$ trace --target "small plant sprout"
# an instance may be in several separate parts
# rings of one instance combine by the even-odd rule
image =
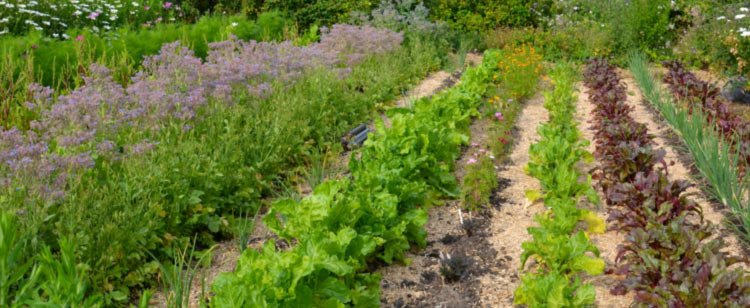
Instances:
[[[476,218],[468,218],[462,222],[462,227],[467,236],[470,237],[474,235],[479,228],[481,224],[481,220]]]
[[[444,281],[449,283],[458,282],[468,277],[471,273],[470,269],[474,262],[474,261],[471,257],[461,253],[452,255],[450,254],[444,254],[440,251],[440,264],[441,262],[440,272],[443,277]]]

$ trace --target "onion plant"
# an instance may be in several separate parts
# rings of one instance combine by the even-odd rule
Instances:
[[[750,183],[747,177],[741,179],[738,161],[738,155],[731,150],[731,144],[725,141],[699,108],[693,108],[692,112],[686,108],[672,102],[672,98],[655,84],[653,76],[649,73],[647,60],[641,53],[633,53],[630,58],[630,69],[639,85],[643,91],[645,98],[659,110],[662,116],[683,142],[686,149],[690,152],[701,175],[708,184],[706,188],[715,199],[730,209],[732,213],[732,227],[743,235],[742,240],[750,245],[750,212],[748,208],[748,198],[747,194]]]

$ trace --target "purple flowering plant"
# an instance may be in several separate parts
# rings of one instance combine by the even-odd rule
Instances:
[[[389,30],[342,25],[321,30],[321,41],[300,47],[288,42],[266,42],[244,41],[234,38],[212,44],[204,61],[178,42],[163,45],[159,54],[145,58],[140,69],[125,87],[116,81],[111,70],[101,64],[89,66],[78,89],[57,96],[50,88],[33,84],[28,87],[32,95],[25,105],[37,115],[27,128],[11,128],[0,131],[0,198],[10,203],[8,209],[18,215],[24,230],[42,243],[66,236],[74,237],[78,259],[93,267],[92,285],[134,286],[141,284],[150,274],[144,261],[146,249],[161,255],[170,255],[174,247],[196,234],[203,243],[212,242],[212,234],[229,232],[232,211],[244,207],[255,207],[278,183],[291,177],[292,162],[306,160],[304,156],[370,114],[380,99],[387,100],[399,91],[394,90],[435,65],[434,59],[410,59],[407,50],[401,51],[402,35]]]

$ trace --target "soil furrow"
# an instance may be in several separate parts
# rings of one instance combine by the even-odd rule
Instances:
[[[516,131],[514,132],[516,143],[509,157],[509,162],[499,170],[498,175],[501,183],[505,183],[507,188],[496,193],[495,198],[501,201],[498,208],[493,209],[489,230],[490,234],[489,241],[491,245],[486,248],[497,251],[498,266],[491,273],[480,278],[479,302],[477,306],[486,307],[513,307],[514,291],[520,283],[520,258],[522,251],[521,246],[523,242],[531,240],[531,236],[527,232],[527,228],[536,224],[533,220],[535,214],[543,212],[545,208],[541,203],[531,204],[525,197],[525,191],[531,189],[540,189],[538,180],[525,174],[523,170],[529,160],[528,150],[531,144],[537,142],[541,139],[536,130],[538,125],[548,120],[548,111],[543,107],[544,98],[540,90],[534,97],[527,101],[516,122]]]

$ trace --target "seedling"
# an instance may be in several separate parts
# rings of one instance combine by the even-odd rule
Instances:
[[[471,273],[470,269],[474,262],[472,258],[463,254],[454,254],[456,255],[444,254],[441,251],[440,257],[441,267],[440,272],[446,282],[451,283],[460,281],[466,278]]]

